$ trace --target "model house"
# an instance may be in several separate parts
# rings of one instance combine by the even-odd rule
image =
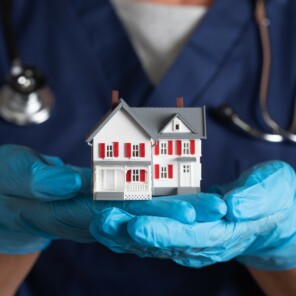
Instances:
[[[123,100],[118,98],[118,92],[112,91],[112,109],[101,121],[87,137],[86,142],[92,146],[93,166],[93,196],[95,200],[146,200],[159,195],[186,194],[200,191],[201,173],[201,139],[206,138],[206,125],[205,108],[189,108],[183,107],[183,98],[177,98],[177,107],[159,108],[131,107]]]

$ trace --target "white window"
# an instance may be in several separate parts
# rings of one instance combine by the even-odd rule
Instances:
[[[113,157],[113,145],[106,145],[106,157],[111,158],[109,157]]]
[[[160,145],[160,154],[163,155],[167,155],[167,142],[161,142]]]
[[[167,167],[168,166],[161,166],[161,176],[160,174],[161,179],[167,179],[168,172]]]
[[[190,165],[183,165],[183,173],[190,173]]]
[[[189,155],[190,153],[190,148],[189,141],[183,141],[182,144],[183,144],[182,153],[184,155]]]
[[[180,120],[179,119],[175,119],[174,122],[174,131],[179,131],[180,129]]]
[[[139,170],[132,170],[132,181],[134,182],[138,182],[140,179],[140,175],[139,177],[140,173],[139,175]]]
[[[133,144],[132,147],[132,157],[139,157],[139,145],[137,144]]]

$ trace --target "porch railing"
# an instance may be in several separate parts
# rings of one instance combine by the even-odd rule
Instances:
[[[128,191],[145,191],[149,190],[149,184],[137,183],[133,183],[135,184],[126,184],[125,186],[125,190]]]

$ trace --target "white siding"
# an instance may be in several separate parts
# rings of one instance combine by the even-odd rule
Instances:
[[[137,160],[142,161],[151,161],[151,139],[146,133],[130,116],[126,111],[120,109],[109,121],[98,133],[93,139],[93,160],[96,161],[102,160],[107,161],[111,160],[120,161],[127,161],[131,160],[133,161]],[[99,158],[98,143],[105,143],[105,145],[110,145],[114,142],[119,142],[119,153],[118,157],[108,158],[103,159]],[[145,157],[127,158],[125,156],[125,143],[137,144],[141,143],[145,143]]]
[[[183,163],[191,165],[191,174],[192,178],[191,187],[200,187],[201,175],[201,166],[200,162],[201,152],[201,140],[197,139],[199,140],[195,140],[195,153],[194,155],[180,156],[176,155],[176,140],[172,140],[173,142],[173,155],[153,155],[153,164],[159,164],[160,168],[159,169],[159,173],[160,179],[155,179],[153,174],[153,180],[155,188],[160,187],[179,187],[180,183],[180,167]],[[161,166],[168,166],[169,164],[173,164],[173,179],[166,178],[168,179],[161,179]],[[187,162],[181,162],[177,160],[181,157],[195,157],[196,161],[191,163]]]

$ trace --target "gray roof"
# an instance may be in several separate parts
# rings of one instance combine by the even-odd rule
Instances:
[[[119,103],[114,110],[106,114],[90,133],[86,138],[86,142],[90,142],[93,138],[102,128],[119,110],[123,109],[130,115],[149,136],[155,140],[160,139],[176,138],[185,139],[191,138],[202,139],[206,138],[206,122],[205,107],[133,107],[129,107],[123,99],[120,99]],[[165,126],[177,115],[191,131],[193,133],[161,133]]]

